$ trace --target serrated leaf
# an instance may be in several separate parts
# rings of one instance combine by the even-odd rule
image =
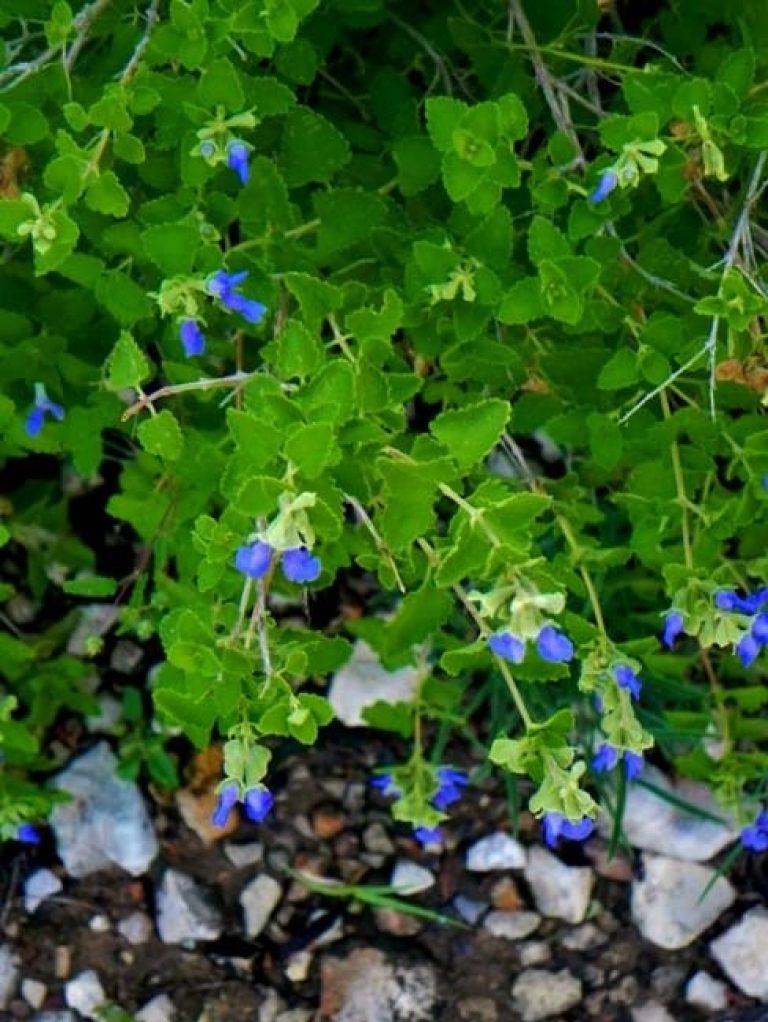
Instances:
[[[184,438],[178,422],[174,415],[169,410],[165,409],[140,422],[137,432],[140,441],[147,452],[171,461],[176,460],[181,457],[184,447]]]
[[[107,360],[108,386],[113,390],[121,390],[127,388],[134,388],[150,376],[150,365],[146,357],[128,332],[123,331],[109,356]]]
[[[117,587],[116,580],[105,576],[89,575],[82,575],[69,581],[65,581],[62,587],[64,591],[70,595],[89,597],[107,597],[113,595]]]
[[[296,107],[289,112],[285,120],[281,151],[281,162],[289,188],[313,182],[329,182],[334,174],[350,160],[350,144],[332,123],[321,115],[305,107]]]
[[[284,448],[284,454],[307,478],[312,479],[321,474],[326,467],[336,463],[340,457],[334,430],[328,422],[316,422],[296,428],[287,439]]]
[[[88,187],[85,200],[87,206],[91,209],[102,214],[121,218],[127,215],[130,204],[130,198],[114,171],[108,170],[101,173]]]
[[[430,424],[430,431],[449,451],[460,467],[465,469],[478,464],[497,443],[507,424],[510,414],[510,407],[507,402],[499,399],[488,399],[483,401],[454,410],[443,412]]]
[[[166,276],[181,275],[191,272],[197,251],[200,245],[200,234],[196,228],[186,223],[165,223],[154,225],[144,230],[141,235],[142,246],[147,256]]]

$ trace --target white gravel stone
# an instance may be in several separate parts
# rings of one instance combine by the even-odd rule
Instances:
[[[719,1011],[727,1008],[727,985],[701,970],[693,975],[685,987],[685,998],[688,1003],[696,1007],[711,1011]]]
[[[461,918],[470,925],[475,925],[487,910],[489,906],[486,902],[470,898],[463,895],[457,895],[453,902],[453,906]]]
[[[136,1014],[136,1019],[140,1022],[171,1022],[176,1012],[175,1006],[170,998],[167,994],[159,994],[146,1003]]]
[[[30,1006],[36,1010],[40,1008],[44,1002],[47,994],[47,987],[45,983],[31,978],[25,978],[21,984],[21,994]]]
[[[718,919],[735,899],[735,891],[724,877],[715,878],[715,871],[699,864],[655,855],[645,855],[643,859],[644,875],[642,880],[633,882],[631,906],[633,919],[645,938],[660,947],[671,950],[686,947]],[[714,881],[705,898],[700,898],[710,881]]]
[[[351,952],[345,959],[326,960],[323,964],[324,982],[339,995],[339,1007],[334,1016],[334,1022],[432,1022],[440,1017],[436,1014],[437,982],[434,968],[428,964],[395,964],[388,961],[382,952],[368,947]]]
[[[498,870],[523,869],[526,864],[526,852],[522,845],[510,835],[504,832],[498,832],[480,839],[468,849],[466,860],[466,866],[469,871],[476,872],[486,872]]]
[[[722,824],[686,812],[639,784],[629,785],[622,822],[623,831],[630,845],[637,848],[688,861],[706,862],[738,837],[738,829],[730,822]],[[648,765],[643,772],[643,780],[714,815],[727,819],[727,815],[714,799],[708,787],[697,782],[685,780],[673,786],[661,772]],[[600,819],[600,829],[605,835],[610,832],[613,820],[604,812]]]
[[[388,702],[413,702],[419,683],[420,673],[417,668],[408,666],[394,671],[387,671],[381,664],[374,651],[363,640],[358,640],[354,646],[351,658],[332,678],[328,694],[328,698],[337,718],[346,726],[367,726],[362,714],[364,709],[381,700]]]
[[[640,1006],[632,1008],[630,1012],[633,1022],[676,1022],[676,1020],[660,1002],[651,1000],[646,1002]]]
[[[308,977],[313,959],[312,951],[305,949],[290,956],[284,968],[284,974],[293,984],[304,982]]]
[[[550,961],[552,957],[550,942],[543,940],[530,940],[522,943],[518,949],[518,953],[521,966],[525,968],[546,963]]]
[[[6,1009],[14,995],[17,987],[19,972],[16,957],[8,945],[0,945],[0,1009]]]
[[[85,970],[66,983],[64,989],[65,1000],[68,1006],[86,1018],[98,1018],[96,1009],[105,1003],[107,998],[97,973],[93,970]]]
[[[122,718],[123,710],[122,703],[110,694],[103,694],[98,699],[99,709],[97,714],[86,718],[86,727],[90,733],[109,733],[119,724]]]
[[[76,1013],[69,1010],[54,1010],[52,1011],[47,1011],[35,1014],[30,1022],[77,1022]]]
[[[282,887],[275,879],[266,874],[262,874],[253,879],[241,892],[240,901],[244,914],[244,922],[246,934],[250,937],[254,937],[260,934],[268,923],[270,917],[282,898]]]
[[[606,940],[606,936],[595,924],[588,922],[563,934],[560,940],[561,945],[569,950],[580,951],[584,951],[601,943]]]
[[[105,933],[111,929],[111,924],[109,918],[102,914],[97,914],[90,919],[88,925],[93,932]]]
[[[397,890],[399,894],[415,894],[429,889],[437,882],[430,870],[408,859],[399,859],[394,866],[391,877],[390,885]]]
[[[116,864],[135,877],[143,874],[157,855],[158,845],[144,802],[136,784],[116,776],[117,760],[106,743],[102,742],[75,760],[51,782],[53,787],[67,792],[73,796],[72,800],[54,807],[50,821],[56,837],[59,855],[71,877],[81,877]]]
[[[594,872],[588,867],[569,867],[548,851],[538,846],[534,846],[530,850],[524,876],[531,887],[538,910],[545,916],[558,918],[574,924],[580,923],[584,918],[588,908],[594,880]]]
[[[483,927],[495,936],[511,940],[522,940],[534,933],[541,923],[541,917],[538,913],[526,911],[507,911],[498,910],[489,912],[483,922]]]
[[[750,996],[768,1002],[768,910],[759,906],[746,913],[741,920],[712,942],[709,949],[712,955],[728,976],[742,992]]]
[[[117,930],[120,935],[131,944],[135,946],[145,943],[149,940],[152,934],[153,928],[152,922],[146,914],[140,911],[135,911],[125,918],[121,920],[117,925]]]
[[[225,853],[230,862],[237,868],[241,868],[251,865],[259,864],[263,861],[264,851],[264,845],[258,842],[250,842],[252,843],[241,844],[227,843],[225,846]]]
[[[576,1006],[582,999],[582,983],[566,969],[556,973],[538,969],[527,969],[519,975],[512,988],[515,1009],[520,1013],[524,1022],[534,1022],[561,1014]]]
[[[63,887],[61,879],[48,869],[43,868],[36,871],[28,877],[24,885],[24,907],[29,914],[33,913],[46,898],[61,891]]]
[[[157,893],[157,929],[162,941],[171,944],[216,940],[222,932],[223,922],[219,911],[209,900],[203,889],[188,875],[169,869],[164,875]]]

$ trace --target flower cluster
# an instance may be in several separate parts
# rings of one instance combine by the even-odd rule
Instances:
[[[751,618],[749,629],[742,637],[736,647],[736,652],[744,668],[751,666],[757,658],[763,647],[768,645],[768,614],[761,609],[768,604],[768,587],[764,587],[742,598],[733,590],[719,590],[715,595],[715,606],[721,611],[737,613]]]
[[[230,273],[224,270],[219,270],[207,279],[205,286],[207,293],[218,300],[227,311],[238,313],[250,324],[256,325],[262,321],[267,311],[263,303],[245,296],[237,289],[248,276],[248,271],[241,271]],[[202,355],[205,348],[205,338],[200,322],[196,319],[188,316],[179,321],[179,336],[187,358]]]
[[[295,583],[302,584],[316,581],[322,570],[321,560],[305,548],[300,547],[284,551],[281,558],[282,571],[287,580]],[[270,545],[262,541],[238,547],[235,558],[235,566],[241,573],[254,580],[262,578],[270,569],[274,552]]]
[[[48,398],[44,385],[40,383],[35,383],[35,392],[34,406],[26,418],[24,428],[28,436],[33,439],[38,436],[43,427],[46,414],[51,414],[57,421],[63,421],[65,414],[64,408]]]
[[[572,821],[555,812],[549,812],[544,815],[542,823],[543,835],[545,843],[552,848],[556,847],[561,837],[573,841],[581,841],[589,837],[594,828],[594,822],[591,818],[586,816],[578,821]]]
[[[234,807],[238,802],[242,801],[247,817],[254,822],[261,823],[269,813],[274,803],[274,799],[269,790],[261,786],[252,787],[244,793],[241,800],[240,786],[235,782],[230,780],[220,791],[217,805],[212,815],[211,820],[214,826],[219,827],[225,826]]]
[[[464,788],[469,784],[466,773],[449,767],[439,767],[436,774],[438,786],[430,801],[436,810],[444,811],[462,797]],[[414,836],[423,847],[442,843],[444,836],[443,830],[438,826],[433,827],[417,826],[414,830]],[[372,778],[371,785],[384,795],[398,798],[402,796],[402,792],[395,782],[392,774],[384,773]]]
[[[755,823],[742,829],[740,837],[741,842],[744,848],[752,851],[763,852],[768,850],[768,811],[763,811],[758,816]]]
[[[539,656],[543,659],[550,662],[566,662],[572,660],[574,653],[574,647],[570,639],[551,625],[546,625],[540,629],[536,641],[536,646]],[[520,663],[524,658],[526,650],[526,644],[524,640],[508,631],[496,633],[490,636],[488,641],[489,647],[494,654],[513,663]]]

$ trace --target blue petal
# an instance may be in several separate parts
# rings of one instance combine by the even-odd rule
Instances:
[[[245,545],[238,548],[235,558],[235,566],[238,571],[253,579],[258,579],[264,576],[269,569],[272,555],[272,549],[267,543],[257,542],[250,545]]]
[[[371,786],[378,790],[385,796],[399,796],[400,792],[399,788],[395,785],[392,774],[384,773],[373,777],[370,782]]]
[[[502,632],[491,635],[488,640],[489,647],[495,655],[516,664],[521,663],[525,655],[525,644],[521,639],[509,632]]]
[[[312,556],[310,552],[304,548],[295,548],[284,552],[281,563],[284,575],[290,581],[301,584],[315,581],[321,573],[321,563],[319,558]]]
[[[736,648],[736,652],[744,668],[750,667],[756,660],[760,652],[761,646],[751,635],[747,634],[741,639]]]
[[[211,819],[213,825],[220,828],[225,826],[232,810],[239,798],[239,791],[238,786],[235,782],[231,782],[219,791],[219,798]]]
[[[588,198],[589,202],[595,204],[603,201],[618,186],[618,176],[613,169],[608,169],[602,174],[596,187]]]
[[[739,597],[735,592],[728,590],[720,590],[715,593],[714,601],[717,608],[724,611],[733,611],[740,607],[741,601]]]
[[[762,852],[768,850],[768,831],[761,828],[756,825],[752,825],[745,828],[741,831],[740,839],[742,844],[746,849],[757,852]]]
[[[247,145],[241,141],[235,140],[228,145],[228,166],[235,171],[240,179],[241,184],[245,185],[249,179],[249,168],[248,164],[249,154],[249,150]]]
[[[573,658],[575,648],[569,638],[552,626],[548,625],[541,629],[537,638],[537,649],[541,658],[549,662],[566,662]]]
[[[550,847],[556,848],[565,820],[561,814],[553,812],[549,812],[544,815],[542,822],[543,835],[545,843]]]
[[[754,619],[751,630],[751,634],[756,641],[762,645],[768,644],[768,613],[761,613]]]
[[[246,792],[244,799],[244,803],[246,814],[253,822],[261,823],[271,810],[274,803],[274,798],[271,793],[265,788],[261,787],[253,788]]]
[[[618,750],[608,743],[601,745],[592,761],[592,769],[598,772],[608,772],[614,769],[618,761]]]
[[[27,844],[40,844],[41,837],[37,829],[31,823],[24,823],[19,825],[16,832],[16,839],[21,842]]]
[[[26,418],[24,426],[25,431],[30,438],[36,438],[42,430],[44,422],[44,413],[43,409],[39,407],[35,407],[29,413]]]
[[[667,648],[672,648],[676,639],[684,631],[684,621],[683,617],[679,612],[671,611],[665,617],[664,627],[662,641]]]
[[[585,839],[591,834],[594,829],[594,822],[590,817],[585,817],[577,822],[566,820],[563,823],[561,832],[563,837],[575,841],[580,841]]]
[[[428,828],[422,826],[414,829],[414,836],[423,847],[436,844],[441,844],[444,839],[444,831],[439,827]]]
[[[180,339],[183,345],[186,357],[193,357],[203,354],[205,346],[205,338],[198,323],[193,319],[186,319],[180,324],[179,331]]]
[[[239,313],[248,322],[254,324],[260,323],[266,314],[267,308],[264,304],[254,299],[250,299],[242,295],[234,293],[228,296],[225,303],[230,310]]]
[[[613,671],[614,679],[619,687],[629,691],[632,698],[639,700],[641,692],[642,683],[635,673],[626,664],[622,664],[615,667]]]
[[[642,755],[628,751],[624,752],[625,769],[625,773],[627,780],[635,780],[640,774],[644,767],[644,759]]]

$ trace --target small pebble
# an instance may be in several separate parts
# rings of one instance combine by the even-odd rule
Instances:
[[[97,973],[93,970],[84,970],[65,984],[64,992],[67,1005],[84,1017],[94,1019],[98,1018],[97,1008],[104,1004],[107,998]]]
[[[156,996],[146,1003],[136,1014],[136,1019],[140,1022],[171,1022],[176,1012],[175,1006],[168,995],[164,993]]]
[[[490,911],[483,921],[483,928],[495,936],[509,940],[521,940],[531,935],[539,926],[541,922],[541,916],[534,912],[521,911],[517,912],[501,911]]]
[[[410,895],[430,889],[436,883],[435,878],[430,870],[408,859],[399,859],[395,865],[391,876],[390,884],[401,895]]]
[[[252,938],[258,936],[264,929],[270,917],[282,898],[282,887],[275,879],[266,874],[262,874],[253,879],[241,892],[240,901],[244,913],[245,933]]]
[[[522,845],[507,833],[503,832],[498,832],[480,839],[467,850],[466,865],[467,869],[472,872],[485,872],[510,869],[523,869],[526,864],[526,852]]]
[[[108,932],[111,928],[111,924],[109,918],[102,914],[97,914],[90,919],[88,925],[93,932],[102,933]]]
[[[225,853],[230,862],[237,868],[241,868],[256,864],[260,864],[263,860],[264,852],[264,848],[263,844],[256,842],[242,844],[227,843],[224,847]]]
[[[504,911],[517,911],[523,907],[523,901],[514,880],[510,876],[505,876],[494,883],[490,893],[490,898],[493,908]]]
[[[303,982],[307,979],[313,959],[311,950],[303,950],[291,956],[285,966],[284,971],[285,976],[294,984]]]
[[[21,993],[25,1000],[36,1010],[40,1009],[45,1000],[47,993],[47,987],[43,982],[30,978],[25,978],[21,984]]]
[[[720,1011],[725,1009],[728,1003],[727,988],[726,984],[716,979],[705,971],[701,970],[694,974],[686,985],[685,998],[688,1003],[696,1007],[710,1011]]]
[[[457,895],[454,899],[453,906],[461,919],[470,925],[474,926],[480,919],[489,907],[487,903],[482,901],[473,899],[463,895]]]
[[[550,943],[544,940],[529,940],[519,945],[518,951],[520,964],[525,968],[546,963],[552,958]]]
[[[593,923],[587,922],[576,928],[570,930],[563,934],[560,939],[562,946],[570,950],[579,951],[584,951],[597,945],[606,939],[604,934]]]
[[[35,912],[45,899],[61,891],[63,887],[61,880],[51,870],[43,868],[36,871],[27,878],[24,887],[24,905],[27,912],[31,914]]]
[[[149,917],[144,913],[136,910],[117,924],[117,930],[120,935],[132,945],[139,945],[147,942],[150,938],[152,934],[152,923]]]

